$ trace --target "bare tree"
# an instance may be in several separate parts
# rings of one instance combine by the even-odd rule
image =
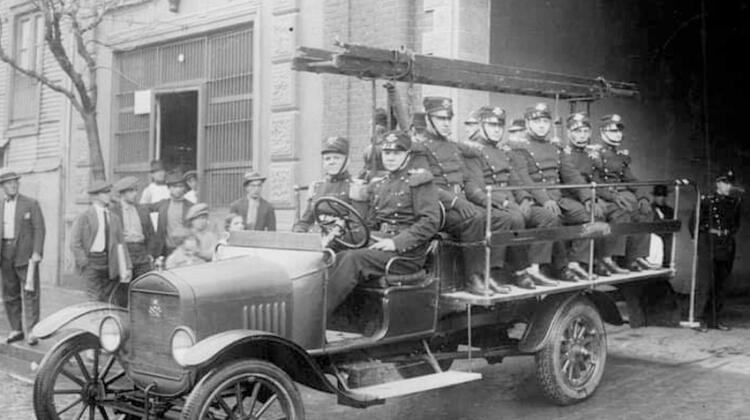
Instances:
[[[44,74],[33,69],[25,68],[15,59],[12,47],[0,45],[0,60],[6,63],[14,70],[36,80],[45,86],[65,96],[80,115],[84,123],[89,147],[89,160],[93,179],[105,179],[105,170],[97,119],[97,103],[98,89],[96,75],[97,66],[96,59],[96,30],[107,14],[123,4],[126,0],[29,0],[43,16],[45,45],[71,82],[69,87],[50,79]],[[3,27],[7,22],[0,18],[0,38],[1,40]]]

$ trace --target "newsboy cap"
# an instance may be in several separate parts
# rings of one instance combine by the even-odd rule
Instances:
[[[170,186],[178,184],[186,185],[185,181],[182,175],[178,172],[171,172],[166,175],[166,177],[165,182],[167,186]]]
[[[337,153],[345,155],[349,155],[349,142],[346,138],[338,136],[329,137],[324,140],[322,144],[321,150],[321,154],[330,153]]]
[[[20,177],[16,172],[8,169],[4,169],[0,170],[0,184],[2,184],[8,181],[15,180],[19,179]]]
[[[243,187],[247,185],[249,183],[255,181],[260,181],[261,183],[265,181],[266,179],[267,178],[261,175],[256,171],[254,172],[249,172],[245,173],[243,181]]]
[[[88,191],[87,189],[88,194],[96,194],[108,192],[112,190],[112,185],[104,180],[94,180],[89,186]]]
[[[188,211],[185,216],[185,220],[189,222],[194,219],[203,215],[209,215],[209,209],[207,203],[197,203],[192,205]]]
[[[196,178],[197,180],[198,175],[196,170],[187,170],[183,175],[183,179],[186,181],[191,178]]]
[[[133,190],[137,189],[138,178],[132,176],[128,176],[119,180],[114,184],[113,188],[116,192],[120,193],[127,190],[133,189]]]
[[[434,96],[435,97],[425,97],[423,100],[423,104],[426,114],[429,114],[441,111],[447,111],[450,117],[454,116],[452,102],[451,98]]]

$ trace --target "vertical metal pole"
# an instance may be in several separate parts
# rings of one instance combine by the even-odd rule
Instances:
[[[677,236],[674,232],[671,239],[670,270],[675,270],[676,266],[676,252]],[[675,186],[675,200],[673,220],[677,220],[679,217],[679,211],[680,189],[680,185],[678,182]]]
[[[485,293],[488,293],[489,289],[491,251],[490,242],[492,233],[491,230],[491,220],[492,198],[492,186],[487,186],[486,189],[487,198],[486,213],[485,236],[485,265],[484,269],[485,275]]]
[[[589,281],[593,281],[593,270],[595,247],[595,240],[593,237],[589,239],[590,243],[589,257],[588,272],[588,277]],[[594,206],[596,202],[596,183],[591,181],[591,210],[590,215],[591,223],[595,222]]]
[[[371,82],[371,98],[372,102],[371,113],[371,136],[374,137],[376,133],[376,125],[375,121],[377,105],[377,94],[376,81],[374,78]]]
[[[696,202],[696,210],[694,231],[693,256],[691,275],[690,305],[689,310],[689,323],[693,325],[695,314],[695,293],[697,270],[697,255],[698,251],[700,220],[700,214],[701,198],[700,189],[696,186],[695,190],[697,195]]]
[[[467,306],[467,317],[468,329],[467,327],[468,334],[468,338],[467,342],[468,348],[468,352],[469,372],[473,372],[472,361],[472,323],[471,306],[470,302]]]

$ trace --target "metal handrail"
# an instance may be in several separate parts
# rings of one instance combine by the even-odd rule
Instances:
[[[640,186],[671,185],[675,187],[693,185],[697,190],[697,186],[694,181],[687,179],[679,180],[644,181],[621,183],[599,183],[593,182],[585,184],[542,184],[528,185],[506,186],[486,186],[493,191],[509,191],[535,189],[575,189],[592,188],[596,189],[600,188]]]

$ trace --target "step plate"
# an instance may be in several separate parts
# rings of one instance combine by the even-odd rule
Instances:
[[[446,387],[478,380],[482,378],[481,374],[473,372],[449,371],[432,374],[391,382],[359,388],[351,389],[350,393],[364,395],[372,398],[385,399],[403,396]]]
[[[538,286],[534,289],[524,289],[513,286],[511,292],[507,294],[495,294],[487,296],[478,295],[462,291],[451,292],[441,294],[441,299],[452,303],[467,304],[482,306],[490,306],[500,302],[516,301],[544,295],[585,289],[610,290],[612,285],[653,278],[664,278],[674,275],[674,271],[666,268],[657,269],[625,274],[617,274],[598,278],[592,281],[566,282],[561,281],[555,286]]]

